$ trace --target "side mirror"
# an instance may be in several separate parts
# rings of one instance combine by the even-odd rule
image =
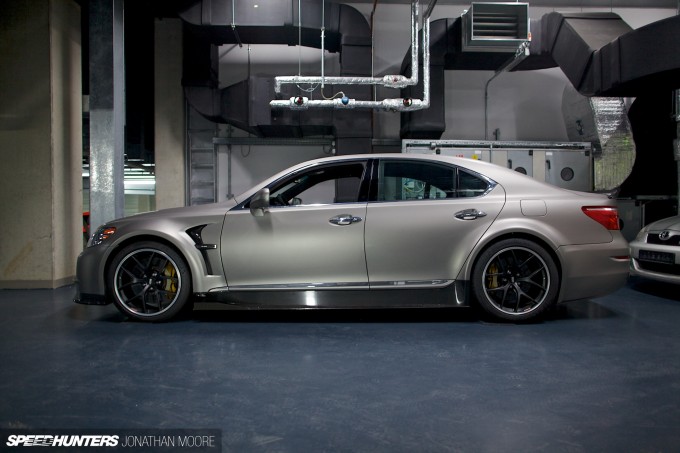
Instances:
[[[262,217],[265,213],[269,211],[270,202],[269,201],[270,192],[269,188],[263,188],[256,193],[251,200],[249,205],[251,214],[256,217]]]

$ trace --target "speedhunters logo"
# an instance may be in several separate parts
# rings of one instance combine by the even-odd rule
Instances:
[[[46,429],[36,430],[6,430],[0,430],[0,452],[11,451],[25,451],[25,447],[48,447],[49,451],[88,452],[95,452],[99,451],[114,452],[118,451],[151,453],[156,452],[200,452],[217,453],[221,452],[221,431],[214,429],[191,429],[113,430],[109,429],[99,430],[50,430]]]
[[[119,443],[119,436],[115,435],[43,435],[30,434],[26,435],[9,435],[7,439],[6,446],[11,447],[116,447]]]

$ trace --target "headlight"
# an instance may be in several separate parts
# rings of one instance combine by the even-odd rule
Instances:
[[[101,244],[115,234],[117,228],[104,225],[99,227],[96,231],[90,238],[87,244],[87,248],[88,247],[96,246]]]

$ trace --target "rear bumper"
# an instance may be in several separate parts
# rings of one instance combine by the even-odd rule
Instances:
[[[566,301],[597,297],[609,294],[619,289],[625,285],[629,275],[629,254],[628,245],[623,238],[615,238],[613,243],[563,246],[558,249],[563,267],[562,272],[562,283],[560,301]]]

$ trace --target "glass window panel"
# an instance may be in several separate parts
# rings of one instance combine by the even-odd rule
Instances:
[[[354,203],[358,201],[361,182],[366,163],[360,162],[331,165],[304,170],[281,182],[276,184],[270,188],[270,205],[275,206],[304,205],[346,203]]]
[[[381,161],[379,171],[378,194],[378,201],[402,201],[428,199],[440,199],[453,198],[455,194],[455,168],[450,166],[440,164],[414,161]]]

